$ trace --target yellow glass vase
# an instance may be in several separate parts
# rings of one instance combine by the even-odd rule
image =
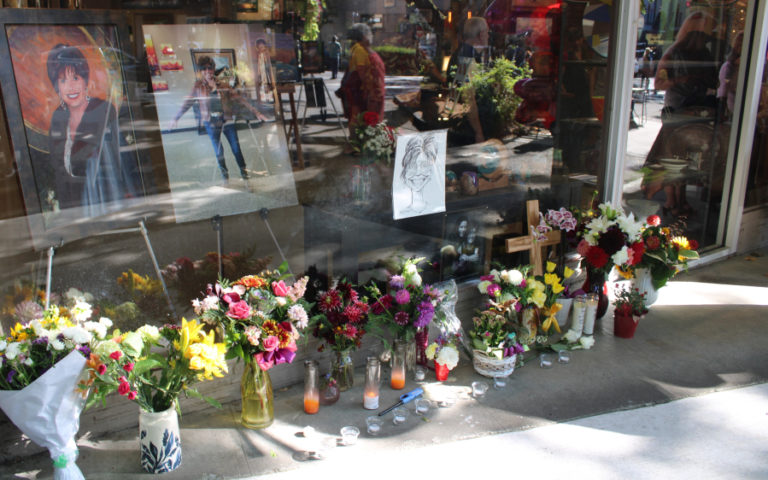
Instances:
[[[274,417],[273,391],[270,376],[268,372],[261,369],[258,365],[253,362],[245,363],[245,367],[241,381],[241,397],[242,401],[241,422],[245,427],[253,429],[260,429],[265,428],[273,423]]]

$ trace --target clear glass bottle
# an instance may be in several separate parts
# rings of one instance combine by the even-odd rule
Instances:
[[[338,387],[341,392],[348,390],[354,386],[354,363],[352,357],[352,349],[347,350],[339,351],[334,351],[333,354],[331,364],[331,375],[336,380]]]
[[[368,357],[367,360],[365,374],[365,380],[363,398],[363,405],[365,409],[374,410],[379,407],[379,391],[381,372],[381,366],[379,360],[375,357]]]
[[[304,386],[304,411],[308,414],[314,414],[318,412],[319,408],[319,371],[317,362],[313,360],[308,360],[303,364],[305,365]]]
[[[390,385],[393,389],[398,390],[405,388],[406,378],[406,359],[407,353],[406,348],[406,344],[396,342],[394,350],[391,359],[391,372]]]

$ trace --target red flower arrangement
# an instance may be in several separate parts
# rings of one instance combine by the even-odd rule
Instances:
[[[312,332],[315,337],[324,341],[320,348],[322,351],[326,346],[334,351],[343,351],[359,347],[366,332],[367,319],[370,308],[365,297],[360,297],[351,283],[341,281],[333,288],[319,294],[315,308],[319,313],[313,318],[314,324]]]

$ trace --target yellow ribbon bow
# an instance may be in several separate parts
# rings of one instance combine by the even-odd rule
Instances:
[[[544,307],[543,312],[545,316],[548,316],[542,324],[542,328],[545,332],[549,332],[549,329],[553,326],[557,333],[561,333],[561,330],[555,316],[561,309],[563,305],[559,303],[555,303],[549,307]]]

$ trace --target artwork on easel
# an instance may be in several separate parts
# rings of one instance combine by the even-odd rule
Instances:
[[[123,82],[132,80],[123,62],[125,49],[129,48],[127,30],[119,16],[106,12],[45,12],[28,10],[2,9],[0,13],[0,80],[11,138],[17,153],[16,161],[33,243],[36,248],[46,248],[130,224],[145,216],[147,179],[137,147],[143,139],[133,126],[139,112],[132,110],[132,93]]]
[[[275,85],[273,70],[263,71],[264,64],[258,63],[260,42],[252,41],[256,36],[253,25],[239,24],[213,25],[145,25],[143,31],[151,36],[157,45],[173,45],[176,57],[184,64],[193,66],[164,76],[168,89],[157,94],[155,104],[162,133],[162,141],[176,222],[186,222],[209,218],[216,215],[225,216],[296,205],[298,200],[285,133],[276,112],[276,103],[265,95],[264,83]]]
[[[395,164],[392,189],[393,207],[393,216],[395,220],[441,212],[445,212],[445,167],[447,136],[446,130],[417,133],[398,136],[395,157]]]

